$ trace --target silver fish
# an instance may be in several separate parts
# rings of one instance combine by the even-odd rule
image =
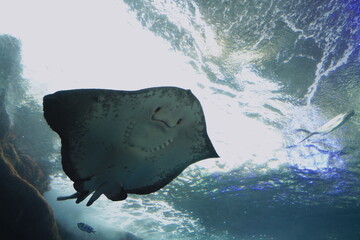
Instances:
[[[82,231],[86,232],[90,234],[92,233],[95,234],[95,232],[94,228],[93,228],[90,226],[84,223],[80,222],[81,223],[77,223],[78,228]]]
[[[309,135],[299,142],[300,143],[306,140],[312,136],[318,134],[327,134],[341,126],[355,114],[354,110],[351,110],[344,113],[338,115],[332,119],[316,129],[315,131],[311,132],[309,130],[303,129],[298,129],[295,131],[302,131],[307,133]]]

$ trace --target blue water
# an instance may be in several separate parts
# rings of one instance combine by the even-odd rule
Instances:
[[[158,193],[145,196],[132,196],[122,203],[113,203],[102,197],[91,209],[69,202],[54,202],[56,196],[72,193],[70,182],[64,178],[60,169],[53,177],[53,189],[47,196],[58,218],[72,231],[76,232],[75,222],[86,220],[97,229],[130,231],[146,240],[158,239],[276,240],[360,240],[360,4],[358,0],[253,0],[193,1],[187,0],[161,1],[139,0],[118,1],[104,1],[103,6],[91,1],[86,9],[80,4],[74,5],[66,22],[53,21],[58,28],[54,33],[56,37],[46,36],[46,43],[59,43],[59,51],[51,45],[33,43],[32,38],[19,34],[24,46],[25,70],[34,81],[34,89],[44,88],[43,94],[62,88],[81,87],[103,87],[103,80],[115,78],[108,88],[128,89],[162,85],[172,85],[189,88],[195,93],[204,107],[210,137],[221,158],[206,160],[190,168]],[[315,136],[301,144],[297,144],[306,134],[294,130],[301,128],[313,130],[337,115],[352,109],[356,114],[341,127],[324,136]],[[42,59],[36,66],[29,56],[43,48],[52,49],[56,54],[41,53]],[[54,6],[44,5],[49,13],[57,8],[65,9],[72,4],[68,2]],[[50,159],[54,165],[59,164],[58,156]],[[71,31],[73,25],[84,32]],[[66,212],[77,213],[66,219]],[[84,16],[80,20],[74,16]]]

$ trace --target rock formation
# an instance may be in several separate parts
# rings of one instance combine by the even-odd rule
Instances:
[[[13,143],[15,137],[11,130],[11,122],[6,109],[7,94],[9,93],[9,88],[18,86],[15,82],[21,78],[20,51],[19,43],[16,39],[9,36],[0,36],[0,214],[0,239],[3,240],[37,240],[41,239],[48,240],[61,240],[52,210],[41,194],[47,189],[48,183],[47,178],[38,164],[30,157],[20,152]]]

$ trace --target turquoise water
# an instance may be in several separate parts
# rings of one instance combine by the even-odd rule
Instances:
[[[87,222],[100,232],[106,232],[104,239],[117,230],[128,231],[146,240],[158,239],[272,240],[360,240],[360,234],[360,49],[360,4],[357,0],[249,1],[167,1],[125,0],[121,1],[105,1],[102,5],[91,1],[86,9],[83,2],[74,5],[65,22],[57,21],[56,9],[66,10],[72,3],[66,2],[53,6],[47,5],[49,22],[55,23],[54,37],[40,34],[38,41],[20,31],[17,36],[22,40],[25,71],[32,85],[34,98],[39,98],[46,93],[65,88],[96,87],[131,89],[162,85],[173,85],[191,89],[204,107],[210,137],[221,158],[205,160],[191,167],[161,191],[147,196],[131,196],[125,202],[115,203],[102,198],[90,208],[70,202],[55,202],[55,196],[72,193],[71,182],[65,179],[60,169],[53,175],[52,190],[46,196],[54,208],[57,217],[69,231],[77,235],[76,222]],[[305,134],[295,130],[302,128],[314,130],[334,117],[349,110],[354,110],[356,114],[343,125],[329,134],[315,136],[300,144]],[[51,158],[52,163],[59,168],[58,156]],[[38,52],[41,57],[32,57]],[[106,79],[112,80],[105,84]]]

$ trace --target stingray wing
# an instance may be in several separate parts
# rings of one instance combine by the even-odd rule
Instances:
[[[85,181],[92,176],[92,172],[87,172],[85,175],[80,173],[90,164],[87,160],[80,157],[75,156],[75,152],[80,146],[74,144],[81,144],[81,142],[75,143],[76,139],[80,140],[90,130],[86,124],[87,120],[93,117],[94,112],[96,112],[96,105],[101,104],[103,97],[114,94],[114,91],[110,90],[96,89],[81,89],[77,90],[60,91],[44,97],[43,102],[44,117],[52,129],[57,132],[61,139],[62,166],[65,172],[72,181]],[[123,95],[125,96],[127,92],[123,91]],[[119,91],[117,91],[117,97],[119,97]],[[84,162],[80,162],[82,158]]]

